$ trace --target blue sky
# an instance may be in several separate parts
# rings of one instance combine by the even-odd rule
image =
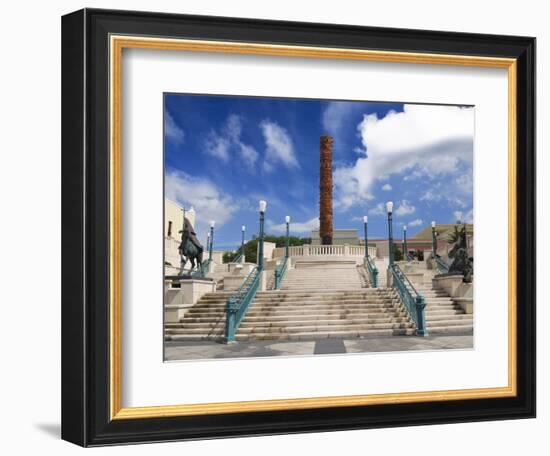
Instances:
[[[410,237],[434,220],[440,223],[451,223],[457,220],[472,222],[474,107],[467,107],[409,104],[173,94],[165,94],[165,195],[186,207],[194,206],[197,214],[196,231],[201,242],[205,241],[209,220],[216,220],[215,248],[228,249],[240,245],[241,225],[247,225],[247,239],[258,231],[258,200],[265,199],[268,203],[266,214],[266,231],[270,234],[283,234],[285,215],[291,215],[291,234],[306,237],[318,224],[319,136],[330,133],[334,138],[333,154],[334,184],[334,229],[358,228],[362,236],[362,217],[369,215],[369,237],[386,237],[385,201],[394,201],[394,231],[400,234],[405,223]]]

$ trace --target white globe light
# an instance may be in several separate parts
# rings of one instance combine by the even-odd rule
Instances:
[[[392,213],[393,211],[393,203],[392,201],[388,201],[386,204],[386,208],[388,213]]]
[[[365,224],[368,223],[368,216],[365,216],[364,215],[363,220]]]
[[[260,212],[264,212],[266,211],[267,203],[265,200],[260,200],[259,203],[259,210]]]
[[[431,223],[432,228],[435,228],[436,227],[436,223],[437,222],[433,221]]]
[[[213,228],[215,227],[215,222],[216,221],[212,220],[210,222],[210,227]]]
[[[241,229],[244,233],[246,229],[245,225],[242,225]]]
[[[407,225],[404,225],[403,228],[404,231],[408,230],[407,229]]]
[[[287,215],[285,218],[285,221],[287,224],[290,223],[290,216]]]

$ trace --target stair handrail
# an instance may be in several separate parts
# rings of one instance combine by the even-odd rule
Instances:
[[[450,266],[440,257],[436,255],[435,258],[435,266],[439,274],[445,274],[449,272]]]
[[[257,267],[254,267],[247,276],[240,287],[238,289],[226,302],[226,315],[225,338],[226,343],[235,341],[236,332],[240,325],[251,303],[255,298],[260,282],[260,277],[262,270]]]
[[[243,255],[242,250],[241,252],[237,254],[237,256],[230,262],[235,263],[240,263],[242,259]]]
[[[415,324],[417,335],[424,336],[428,334],[425,322],[425,299],[415,288],[397,264],[388,266],[392,279],[393,286],[396,290],[409,315]]]
[[[288,257],[285,257],[283,262],[279,265],[277,267],[274,272],[274,289],[279,289],[287,269],[288,261]]]
[[[370,256],[371,255],[367,255],[364,259],[364,266],[368,273],[370,282],[372,288],[377,288],[378,284],[378,270],[374,262]]]
[[[408,262],[415,260],[414,259],[412,255],[408,252],[405,252],[405,260]]]

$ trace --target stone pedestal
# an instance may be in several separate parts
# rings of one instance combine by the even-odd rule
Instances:
[[[453,297],[457,296],[457,290],[463,282],[463,274],[454,274],[452,275],[443,275],[434,277],[433,282],[435,286],[444,290],[449,296]]]
[[[262,291],[262,292],[267,290],[267,285],[268,271],[264,270],[260,273],[260,280],[259,287],[258,291]]]
[[[453,301],[457,304],[463,309],[466,314],[473,314],[473,298],[453,298]]]
[[[184,315],[187,309],[193,306],[206,293],[215,291],[215,282],[211,280],[201,279],[171,279],[165,281],[164,287],[165,299],[165,322],[178,322]]]
[[[420,272],[408,272],[407,271],[406,276],[413,285],[423,284],[424,282],[424,273]]]
[[[223,281],[223,290],[226,291],[230,291],[237,290],[242,284],[246,277],[245,275],[235,274],[233,275],[228,275],[224,276]]]
[[[230,274],[237,274],[247,276],[252,270],[256,265],[257,264],[251,263],[246,263],[242,262],[242,263],[238,262],[240,263],[230,263],[228,264],[229,268],[229,270],[228,268]]]
[[[473,283],[464,283],[462,274],[454,274],[451,275],[434,276],[433,283],[435,287],[443,289],[453,300],[456,304],[460,305],[467,314],[473,313]]]

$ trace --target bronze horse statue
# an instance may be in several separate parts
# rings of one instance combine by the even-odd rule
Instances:
[[[180,276],[183,272],[188,260],[191,262],[191,272],[197,267],[202,272],[202,262],[203,248],[197,238],[192,225],[187,218],[184,218],[184,225],[183,230],[180,230],[181,236],[181,242],[178,249],[180,256]]]

